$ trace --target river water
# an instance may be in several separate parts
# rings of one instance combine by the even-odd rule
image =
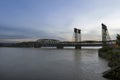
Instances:
[[[0,80],[108,80],[102,77],[102,72],[103,72],[108,69],[107,63],[108,62],[103,59],[98,57],[98,49],[84,49],[80,50],[68,49],[64,49],[46,48],[7,48],[0,48]]]

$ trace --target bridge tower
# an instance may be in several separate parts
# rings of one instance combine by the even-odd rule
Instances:
[[[103,46],[105,46],[109,44],[112,44],[111,39],[109,35],[109,33],[106,25],[105,24],[101,24],[102,26],[102,38]]]
[[[80,42],[81,40],[81,30],[76,28],[74,28],[74,38],[75,42]]]
[[[81,42],[81,30],[76,28],[74,28],[74,38],[75,42]],[[81,46],[77,45],[75,45],[75,49],[81,49]]]

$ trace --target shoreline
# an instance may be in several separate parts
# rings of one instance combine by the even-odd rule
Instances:
[[[103,73],[103,77],[113,80],[120,80],[120,48],[113,48],[105,47],[100,49],[99,48],[98,53],[99,57],[101,57],[107,60],[108,60],[108,66],[111,68]]]

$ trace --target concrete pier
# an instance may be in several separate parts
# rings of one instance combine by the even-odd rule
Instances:
[[[75,49],[81,49],[81,46],[77,45],[76,44]]]
[[[57,47],[57,49],[63,49],[65,47],[61,44],[58,44]]]

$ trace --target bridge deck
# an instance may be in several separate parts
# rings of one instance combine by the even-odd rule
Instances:
[[[65,47],[63,46],[68,47],[71,46],[69,47],[74,46],[102,46],[103,45],[102,42],[96,42],[92,43],[80,42],[60,42],[58,43],[42,43],[41,46],[51,47],[55,46],[53,47],[58,46],[62,46]]]

